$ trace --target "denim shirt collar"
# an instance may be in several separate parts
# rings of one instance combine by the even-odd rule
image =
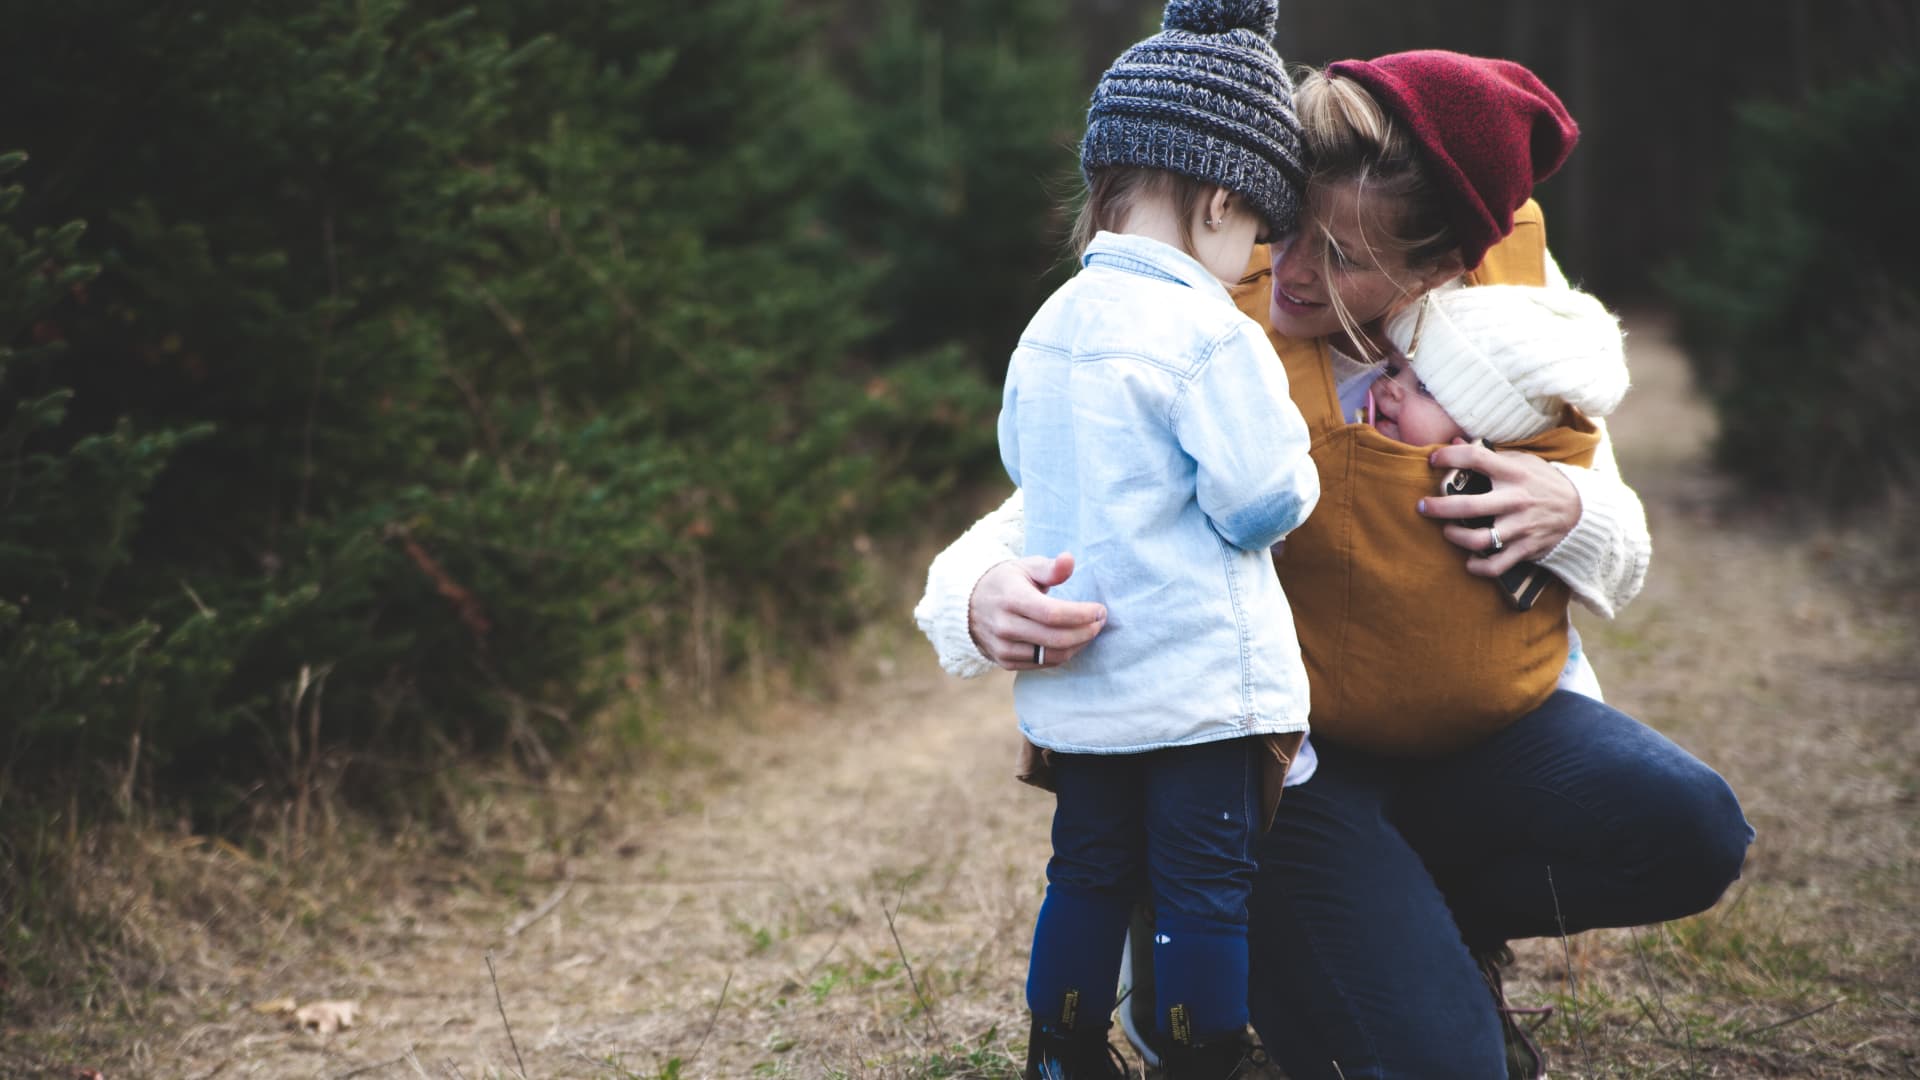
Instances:
[[[1183,284],[1228,304],[1234,303],[1224,284],[1193,257],[1163,242],[1145,236],[1099,231],[1080,258],[1083,267],[1103,266]]]

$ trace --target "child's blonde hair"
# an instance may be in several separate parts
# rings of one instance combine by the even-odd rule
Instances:
[[[1077,260],[1099,231],[1122,231],[1131,212],[1147,200],[1164,199],[1170,201],[1179,217],[1183,251],[1194,255],[1192,220],[1213,192],[1215,185],[1165,170],[1136,167],[1114,167],[1094,171],[1090,176],[1084,196],[1076,213],[1071,238],[1072,250]]]

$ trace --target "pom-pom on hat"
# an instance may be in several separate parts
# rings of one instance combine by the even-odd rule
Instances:
[[[1578,140],[1579,128],[1558,97],[1524,66],[1505,60],[1481,58],[1443,50],[1422,50],[1387,55],[1370,61],[1346,60],[1328,65],[1326,74],[1359,82],[1392,116],[1402,122],[1422,148],[1437,182],[1447,191],[1448,216],[1461,241],[1461,254],[1468,270],[1478,265],[1487,250],[1513,230],[1513,213],[1530,197],[1534,186],[1558,170]]]
[[[1289,230],[1295,222],[1304,178],[1301,131],[1292,103],[1292,84],[1271,42],[1277,22],[1277,0],[1173,0],[1166,6],[1161,32],[1128,48],[1102,76],[1092,96],[1081,154],[1083,174],[1114,166],[1155,168],[1176,173],[1238,193],[1276,229]]]
[[[1575,407],[1589,417],[1604,417],[1617,407],[1630,385],[1618,319],[1593,296],[1573,289],[1507,285],[1486,285],[1435,290],[1388,321],[1387,335],[1438,404],[1471,436],[1499,443],[1526,440],[1562,423],[1565,405]]]

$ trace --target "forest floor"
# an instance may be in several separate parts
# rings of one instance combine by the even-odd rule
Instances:
[[[152,969],[138,982],[100,976],[70,1001],[0,1018],[0,1075],[140,1077],[1012,1077],[1026,1030],[1020,989],[1047,848],[1048,798],[1011,780],[1014,740],[1007,678],[947,679],[903,615],[857,641],[833,695],[766,694],[761,706],[679,726],[682,740],[635,756],[635,764],[535,785],[486,776],[447,782],[447,821],[392,836],[337,822],[310,851],[285,842],[243,847],[152,828],[100,836],[84,846],[91,888]],[[1636,388],[1614,423],[1624,471],[1646,500],[1657,551],[1646,592],[1613,624],[1583,617],[1582,629],[1611,701],[1685,745],[1729,777],[1758,833],[1741,881],[1712,912],[1668,926],[1520,943],[1511,997],[1558,1007],[1541,1032],[1559,1077],[1920,1077],[1920,676],[1912,579],[1891,587],[1859,535],[1783,522],[1780,509],[1734,502],[1704,462],[1712,425],[1658,319],[1636,319],[1630,341]],[[321,1000],[352,1003],[353,1026],[329,1035],[295,1029],[285,1010]]]

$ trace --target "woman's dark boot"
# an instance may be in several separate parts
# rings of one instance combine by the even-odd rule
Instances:
[[[1108,1041],[1109,1026],[1083,1028],[1043,1021],[1036,1016],[1032,1023],[1023,1080],[1130,1080],[1131,1076],[1123,1060]]]

